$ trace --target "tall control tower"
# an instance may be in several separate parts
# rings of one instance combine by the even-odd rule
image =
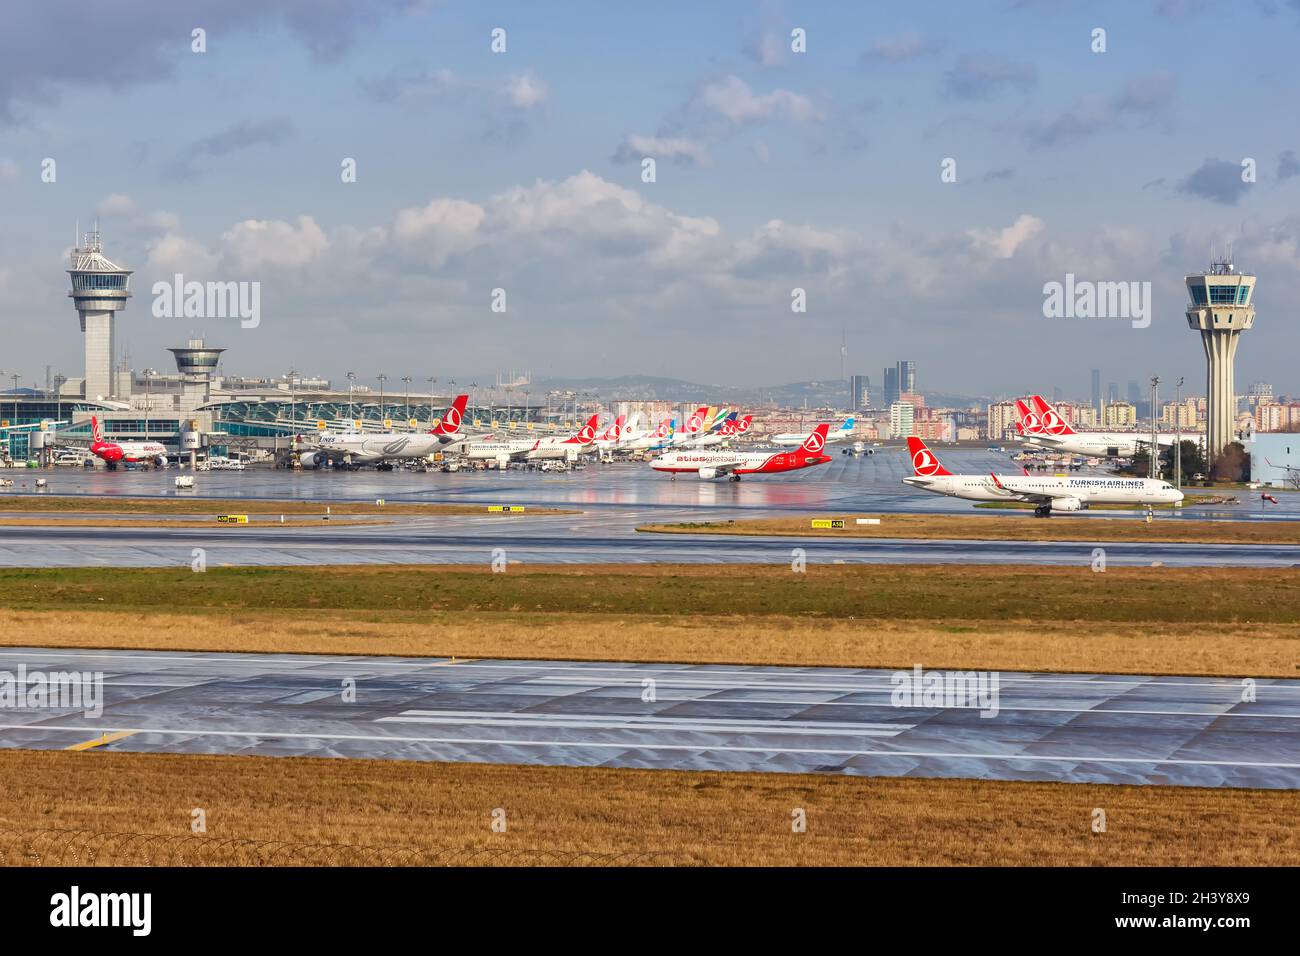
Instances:
[[[132,272],[118,266],[103,255],[98,229],[82,236],[80,244],[72,250],[70,275],[72,287],[70,295],[78,312],[85,348],[85,381],[83,395],[88,400],[113,397],[114,314],[123,308],[129,295],[129,280]]]
[[[1212,461],[1233,438],[1236,404],[1234,385],[1234,362],[1240,334],[1254,325],[1253,292],[1256,276],[1237,272],[1231,260],[1213,261],[1207,272],[1187,275],[1185,280],[1190,299],[1186,313],[1189,327],[1200,331],[1207,359],[1208,433],[1206,451]]]

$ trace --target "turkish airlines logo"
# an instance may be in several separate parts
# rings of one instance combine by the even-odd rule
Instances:
[[[931,476],[936,474],[940,468],[939,462],[928,449],[922,448],[915,453],[912,460],[915,473],[921,476]]]
[[[750,424],[750,419],[747,417],[741,420],[736,423],[735,430],[735,434],[742,434],[746,432]]]
[[[454,405],[448,409],[443,421],[443,426],[448,430],[455,431],[460,428],[462,421],[462,414],[459,408]]]
[[[1033,412],[1029,412],[1024,416],[1023,427],[1025,432],[1032,434],[1042,430],[1042,423],[1038,415]]]
[[[1066,430],[1066,424],[1055,411],[1050,409],[1043,414],[1043,427],[1047,430],[1049,434],[1058,435]]]
[[[703,418],[697,414],[691,417],[689,421],[688,427],[691,432],[697,431],[703,425]]]
[[[812,454],[818,454],[823,450],[825,443],[825,439],[820,432],[814,432],[806,441],[803,446],[804,450]]]
[[[590,443],[594,437],[595,429],[589,423],[580,430],[577,437],[583,443]]]

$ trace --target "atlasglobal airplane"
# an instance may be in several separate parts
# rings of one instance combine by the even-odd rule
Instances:
[[[921,439],[909,436],[907,443],[914,471],[913,475],[902,479],[903,483],[934,493],[975,501],[1016,501],[1032,503],[1037,517],[1048,517],[1055,512],[1071,512],[1085,509],[1091,504],[1170,504],[1182,501],[1184,494],[1164,480],[1099,476],[959,475],[948,472]]]
[[[96,416],[92,416],[92,441],[89,449],[92,454],[105,461],[111,469],[119,463],[143,463],[166,464],[167,449],[160,443],[153,441],[134,441],[112,442],[103,440],[102,427]]]
[[[695,472],[703,480],[725,477],[736,482],[745,474],[771,474],[797,470],[830,462],[833,458],[823,454],[829,424],[822,424],[806,437],[802,445],[794,451],[771,453],[740,453],[728,451],[690,451],[672,452],[659,456],[650,463],[654,470],[673,474]]]

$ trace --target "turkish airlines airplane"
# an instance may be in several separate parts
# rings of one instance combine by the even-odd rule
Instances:
[[[317,450],[302,453],[298,459],[304,467],[316,467],[331,459],[348,458],[354,464],[372,464],[391,460],[424,458],[466,438],[460,431],[468,398],[466,393],[456,398],[436,427],[424,433],[384,432],[349,432],[337,434],[324,433],[316,438]]]
[[[1043,450],[1055,451],[1092,457],[1131,457],[1146,450],[1151,444],[1150,433],[1133,432],[1110,433],[1104,432],[1078,432],[1049,404],[1041,396],[1035,395],[1030,398],[1032,409],[1022,400],[1017,399],[1017,430],[1025,445]],[[1178,440],[1177,434],[1157,434],[1159,447],[1172,447]],[[1184,440],[1196,440],[1196,432],[1182,435]]]
[[[724,477],[737,482],[745,474],[772,474],[802,469],[831,462],[833,458],[823,454],[829,425],[821,424],[809,435],[797,450],[790,452],[740,453],[728,451],[691,451],[669,452],[653,460],[650,465],[655,471],[669,472],[675,478],[678,473],[696,472],[702,480]]]
[[[947,471],[921,439],[909,436],[907,443],[914,471],[913,475],[902,479],[904,484],[938,494],[975,501],[1020,501],[1034,504],[1034,516],[1048,517],[1055,512],[1071,512],[1085,509],[1091,504],[1172,504],[1183,500],[1184,494],[1163,480],[1106,476],[956,475]]]
[[[624,432],[625,416],[620,415],[615,420],[594,443],[598,450],[611,451],[622,446],[621,442]]]
[[[709,410],[708,406],[702,406],[689,416],[682,430],[678,431],[675,426],[675,419],[664,443],[669,447],[689,447],[697,440],[707,433],[706,423],[709,417]]]
[[[828,443],[843,441],[851,435],[855,426],[855,417],[850,417],[833,432],[828,432],[827,439]],[[783,433],[773,436],[771,442],[779,446],[792,446],[800,444],[806,437],[800,433]]]
[[[496,461],[501,466],[512,460],[535,460],[562,459],[572,461],[582,452],[595,443],[599,414],[592,416],[586,424],[575,434],[566,438],[552,436],[536,439],[507,439],[503,440],[487,439],[479,441],[461,443],[456,449],[470,460]]]
[[[625,434],[623,447],[628,450],[648,450],[654,448],[662,447],[667,439],[672,433],[674,423],[672,418],[665,418],[655,429],[639,432],[630,432]]]
[[[106,462],[109,468],[115,468],[118,463],[149,463],[166,465],[167,450],[161,443],[153,441],[133,441],[113,442],[103,440],[102,427],[96,416],[92,416],[92,441],[89,449],[93,455]]]

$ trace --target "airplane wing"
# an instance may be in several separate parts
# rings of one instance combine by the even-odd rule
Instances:
[[[717,476],[722,476],[730,474],[738,468],[744,466],[745,462],[738,460],[707,466],[712,469]]]
[[[1000,480],[996,474],[990,474],[996,488],[1010,500],[1014,500],[1041,505],[1049,504],[1056,498],[1074,498],[1079,497],[1078,493],[1063,489],[1047,490],[1040,492],[1033,492],[1019,491],[1007,488]]]

